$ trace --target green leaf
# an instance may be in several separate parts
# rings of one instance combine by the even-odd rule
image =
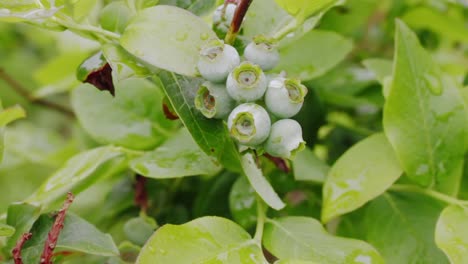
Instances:
[[[141,246],[146,243],[146,242],[154,232],[157,227],[155,220],[145,215],[141,215],[138,217],[132,218],[128,220],[125,224],[123,228],[126,236],[131,242]]]
[[[0,237],[8,237],[12,236],[15,232],[16,229],[13,227],[12,226],[0,223]]]
[[[433,186],[444,193],[457,194],[460,182],[460,175],[465,147],[461,142],[465,142],[465,130],[467,117],[463,102],[455,83],[443,74],[427,52],[421,47],[415,34],[402,22],[398,20],[396,35],[396,48],[392,86],[385,105],[383,122],[386,135],[394,149],[408,177],[415,182],[425,187]]]
[[[9,22],[14,22],[12,23],[27,21],[41,22],[45,19],[52,17],[59,9],[56,7],[52,7],[47,9],[42,6],[35,0],[24,0],[18,1],[4,0],[0,0],[0,21]]]
[[[70,159],[57,171],[43,183],[36,192],[26,199],[26,202],[37,204],[49,204],[61,199],[68,191],[73,191],[75,195],[84,186],[88,186],[104,175],[94,174],[104,163],[118,156],[122,155],[122,151],[118,148],[111,146],[104,146],[80,153]]]
[[[332,167],[325,182],[323,189],[323,194],[322,221],[327,222],[336,217],[345,213],[355,210],[384,192],[400,177],[403,171],[397,159],[391,146],[383,133],[378,133],[367,138],[350,148],[338,159]]]
[[[214,10],[216,7],[217,0],[192,0],[192,3],[186,9],[191,12],[198,16],[202,16],[207,14]]]
[[[319,159],[310,148],[306,147],[303,151],[297,153],[295,158],[292,163],[293,163],[294,178],[299,181],[310,181],[318,183],[323,183],[329,170],[329,166],[324,162]]]
[[[198,61],[200,48],[207,40],[216,38],[215,34],[211,29],[208,24],[198,17],[188,11],[175,7],[162,5],[145,9],[136,15],[127,27],[121,38],[121,45],[132,54],[150,64],[163,69],[185,75],[192,76],[198,75],[196,66]]]
[[[67,213],[63,228],[60,233],[55,252],[67,251],[75,252],[79,252],[87,254],[105,256],[114,256],[120,254],[110,235],[102,233],[94,226],[85,220],[71,213]],[[30,240],[26,242],[21,253],[25,264],[35,264],[40,262],[40,257],[42,253],[45,241],[50,230],[54,222],[55,216],[45,214],[40,216],[34,224],[30,231],[33,235]]]
[[[230,136],[229,132],[225,123],[221,120],[206,119],[195,107],[194,100],[197,89],[203,83],[202,79],[186,77],[168,72],[162,72],[158,75],[159,79],[154,80],[163,88],[169,100],[180,119],[192,136],[195,141],[205,153],[216,158],[223,166],[233,171],[239,172],[241,167],[240,159],[237,148]]]
[[[202,217],[182,225],[172,225],[168,224],[158,229],[143,248],[137,260],[136,264],[165,263],[186,263],[188,259],[193,263],[224,263],[228,264],[241,263],[266,263],[261,249],[245,230],[236,224],[227,219],[216,217]]]
[[[114,82],[120,82],[120,81],[134,76],[139,77],[146,77],[150,75],[149,69],[137,61],[137,58],[130,54],[124,49],[120,45],[112,44],[105,44],[102,48],[103,54],[107,61],[110,65],[112,69],[112,75]]]
[[[285,207],[285,205],[271,185],[266,179],[261,170],[257,165],[254,157],[252,153],[247,153],[242,156],[242,167],[245,174],[251,185],[256,192],[262,199],[267,205],[276,210],[279,210]]]
[[[468,231],[466,228],[468,225],[468,209],[464,207],[452,205],[445,208],[440,215],[439,219],[437,222],[435,233],[435,241],[437,245],[448,257],[451,263],[468,263]]]
[[[275,256],[281,259],[296,259],[306,261],[314,261],[320,263],[334,264],[349,263],[384,263],[382,258],[374,248],[365,242],[357,240],[332,236],[325,231],[320,222],[312,218],[304,217],[285,217],[283,218],[268,220],[265,226],[263,241],[265,248]]]
[[[255,191],[245,177],[238,177],[231,190],[229,196],[229,205],[232,217],[236,222],[244,228],[248,229],[256,225],[257,219],[257,207],[256,196]]]
[[[100,91],[90,84],[82,84],[73,91],[72,96],[72,103],[80,122],[86,131],[94,138],[100,142],[105,143],[112,143],[132,149],[149,149],[153,148],[162,142],[171,135],[173,129],[178,123],[166,119],[163,112],[162,106],[163,94],[161,90],[152,83],[144,79],[133,78],[124,80],[116,84],[116,98],[112,97],[107,91]]]
[[[385,78],[390,77],[392,74],[392,61],[385,59],[381,59],[376,58],[372,59],[367,59],[362,61],[363,65],[375,75],[377,80],[383,85],[384,83]]]
[[[289,77],[298,78],[304,81],[318,77],[324,74],[343,60],[352,49],[353,46],[351,40],[350,40],[330,31],[313,30],[309,32],[302,37],[284,47],[280,48],[280,54],[281,60],[274,70],[278,72],[282,70],[286,70]]]
[[[0,163],[1,163],[3,159],[4,148],[4,127],[8,124],[15,120],[26,117],[26,113],[22,107],[18,105],[4,109],[3,108],[0,101]]]
[[[303,21],[303,20],[316,14],[333,6],[342,1],[336,0],[317,0],[313,1],[307,0],[275,0],[275,2],[290,14],[296,17],[299,21]]]
[[[220,171],[221,168],[218,162],[204,153],[194,141],[193,139],[186,129],[182,129],[162,145],[155,150],[135,159],[131,161],[130,165],[133,170],[142,175],[147,177],[159,179],[164,178],[173,178],[198,175],[213,175]]]
[[[8,238],[7,244],[5,248],[7,251],[11,251],[14,247],[19,238],[25,233],[28,232],[33,225],[36,220],[40,215],[41,208],[37,206],[31,204],[23,203],[16,203],[12,204],[8,207],[6,224],[15,228],[15,232],[12,236]]]
[[[386,193],[371,202],[359,214],[351,213],[356,215],[353,219],[347,218],[342,219],[342,223],[350,227],[354,232],[353,237],[364,240],[373,245],[383,256],[387,264],[398,264],[405,263],[409,264],[430,263],[444,264],[449,262],[442,251],[436,247],[434,240],[434,231],[436,226],[436,222],[444,205],[436,200],[418,194],[410,193]]]
[[[468,30],[463,19],[458,19],[454,16],[447,15],[447,11],[443,13],[438,11],[434,8],[430,8],[426,6],[419,6],[421,7],[414,8],[407,12],[405,14],[401,19],[406,23],[412,28],[431,30],[439,34],[445,38],[449,39],[453,41],[468,42]]]
[[[129,21],[134,14],[128,5],[126,1],[114,1],[116,2],[111,2],[104,7],[100,12],[99,18],[99,22],[104,29],[115,32],[119,32],[119,33],[123,32]]]

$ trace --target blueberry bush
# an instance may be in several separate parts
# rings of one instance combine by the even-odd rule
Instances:
[[[327,264],[425,264],[468,264],[468,3],[464,0],[37,0],[0,0],[0,262],[20,264],[80,263],[145,264],[224,263]]]

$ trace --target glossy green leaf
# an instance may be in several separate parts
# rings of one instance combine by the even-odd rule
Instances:
[[[9,206],[7,211],[7,215],[6,224],[15,228],[15,232],[10,238],[9,236],[5,249],[10,252],[14,247],[19,238],[25,233],[28,232],[33,225],[36,220],[40,215],[41,208],[37,206],[31,204],[23,203],[14,203]]]
[[[307,0],[276,0],[274,1],[290,14],[294,16],[301,21],[322,11],[325,10],[341,1],[337,0],[317,0],[313,1]]]
[[[315,78],[324,74],[343,60],[351,50],[353,46],[350,40],[330,31],[312,30],[299,39],[280,49],[280,62],[274,70],[276,71],[287,70],[288,77],[298,78],[304,81]]]
[[[383,193],[387,189],[400,177],[403,171],[396,157],[392,148],[384,134],[378,133],[363,140],[346,151],[335,163],[332,167],[324,184],[323,191],[322,221],[327,222],[338,216],[356,209]]]
[[[198,175],[211,175],[215,174],[221,170],[219,163],[204,153],[194,141],[193,139],[186,129],[182,129],[162,145],[155,150],[147,153],[146,154],[131,161],[130,165],[133,170],[144,176],[152,178],[173,178]]]
[[[205,118],[194,106],[194,100],[198,87],[204,80],[186,77],[168,72],[162,72],[158,75],[159,79],[155,80],[164,90],[169,100],[180,119],[192,136],[195,141],[204,152],[211,156],[215,157],[222,165],[230,170],[239,172],[241,167],[239,154],[236,146],[231,138],[226,125],[223,121],[210,119]]]
[[[320,263],[335,264],[350,263],[348,264],[369,263],[384,263],[382,258],[374,248],[365,242],[357,240],[339,237],[335,237],[327,233],[320,223],[320,222],[312,218],[304,217],[285,217],[283,218],[268,220],[265,226],[263,241],[265,248],[275,256],[281,259],[295,259],[307,261],[312,261]]]
[[[216,217],[202,217],[182,225],[173,225],[167,224],[158,229],[143,248],[137,260],[136,264],[165,263],[184,263],[188,260],[193,263],[223,263],[227,264],[242,263],[266,263],[261,249],[245,230],[236,224],[227,219]]]
[[[165,118],[162,107],[163,93],[156,85],[144,79],[133,78],[124,80],[116,84],[116,98],[112,97],[107,91],[100,91],[90,84],[82,84],[73,91],[72,98],[72,103],[81,124],[88,133],[94,138],[100,142],[117,144],[132,149],[150,149],[155,147],[169,137],[177,123],[169,120]]]
[[[440,215],[439,219],[437,222],[435,233],[435,241],[437,245],[448,257],[452,263],[468,263],[468,231],[466,228],[468,225],[468,208],[454,205],[452,205],[445,208]]]
[[[9,225],[4,224],[0,223],[0,237],[7,237],[12,236],[15,232],[15,228]]]
[[[132,54],[152,65],[166,70],[190,76],[197,75],[196,65],[198,61],[200,48],[209,39],[216,38],[215,34],[208,25],[200,18],[185,10],[175,7],[162,5],[145,9],[136,15],[127,27],[121,39],[121,45]]]
[[[372,72],[373,72],[377,80],[383,85],[384,83],[385,78],[386,78],[392,75],[392,61],[385,59],[380,59],[377,58],[373,59],[367,59],[363,61],[362,62],[365,67]]]
[[[240,225],[244,228],[248,229],[256,225],[257,219],[257,208],[256,195],[255,191],[245,177],[239,177],[233,185],[229,195],[229,206],[233,219]]]
[[[438,201],[420,194],[408,193],[386,193],[371,202],[360,212],[350,219],[345,217],[341,223],[351,229],[353,237],[364,240],[373,245],[383,256],[387,264],[397,264],[406,263],[410,264],[429,263],[445,264],[449,262],[442,251],[438,249],[434,241],[434,232],[439,215],[444,207],[442,203]]]
[[[64,224],[64,226],[60,233],[55,252],[67,251],[84,253],[86,254],[106,256],[114,256],[120,254],[110,235],[102,233],[94,226],[85,220],[71,213],[67,213]],[[30,231],[33,235],[30,240],[26,242],[22,250],[22,256],[24,264],[32,264],[39,263],[47,235],[53,225],[55,217],[50,215],[44,214],[35,222]]]
[[[107,44],[102,47],[102,51],[107,61],[110,65],[112,69],[112,75],[114,82],[119,82],[124,79],[136,76],[139,77],[146,77],[150,75],[150,70],[139,62],[138,63],[137,58],[130,54],[124,49],[120,46],[115,44]]]
[[[281,199],[267,180],[263,174],[262,170],[257,166],[255,159],[252,153],[247,153],[242,155],[242,166],[244,173],[249,181],[251,185],[256,192],[262,199],[267,205],[276,210],[279,210],[285,207],[285,205]]]
[[[415,182],[426,187],[433,186],[440,191],[451,194],[457,194],[460,182],[460,171],[462,164],[465,146],[459,142],[465,142],[466,113],[462,99],[454,82],[443,74],[427,52],[421,47],[415,35],[403,22],[397,21],[396,48],[392,86],[384,108],[384,118],[383,122],[385,133],[396,153],[408,177]]]
[[[297,153],[295,159],[291,162],[293,163],[294,179],[301,181],[310,181],[318,183],[323,183],[330,168],[327,164],[318,158],[311,149],[306,147],[303,151]]]
[[[118,148],[111,146],[104,146],[80,153],[68,160],[63,166],[44,182],[38,190],[28,198],[25,201],[34,204],[46,204],[54,202],[61,199],[68,191],[79,190],[80,187],[88,185],[97,180],[102,175],[94,174],[98,168],[108,161],[118,156],[122,155],[122,151]]]

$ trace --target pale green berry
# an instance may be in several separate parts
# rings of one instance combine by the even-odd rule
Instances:
[[[255,101],[262,98],[267,88],[267,79],[261,68],[257,65],[253,64],[249,62],[244,62],[234,69],[229,75],[227,79],[226,85],[227,91],[232,98],[237,101],[242,102],[250,102]]]
[[[252,42],[248,44],[244,51],[244,56],[247,60],[252,62],[258,65],[265,71],[271,70],[278,64],[279,60],[279,53],[276,47],[275,41],[271,39],[267,38],[263,36],[256,36]]]
[[[204,82],[199,88],[196,95],[195,100],[195,106],[205,117],[210,118],[214,118],[221,119],[227,117],[235,105],[235,101],[228,95],[224,84],[217,84],[209,82]]]
[[[265,95],[265,103],[268,110],[275,115],[281,118],[288,118],[293,116],[297,114],[300,110],[302,108],[303,102],[308,90],[300,81],[292,79],[288,79],[281,77],[277,77],[269,82],[268,88]]]
[[[259,105],[252,103],[245,103],[236,107],[230,114],[228,118],[228,126],[231,136],[238,142],[244,145],[254,147],[262,143],[267,139],[270,132],[271,122],[270,118],[266,110]]]
[[[213,23],[217,28],[223,30],[221,31],[227,32],[228,29],[233,19],[235,11],[237,7],[237,5],[233,3],[229,3],[225,6],[224,4],[217,7],[213,14]]]
[[[296,153],[304,149],[305,143],[302,137],[302,130],[300,125],[297,121],[290,119],[283,119],[274,123],[271,127],[271,131],[269,136],[265,143],[264,148],[267,153],[273,156],[278,157],[290,159],[294,158]]]
[[[198,69],[201,75],[206,79],[212,82],[221,82],[225,81],[227,76],[234,68],[240,64],[240,57],[236,49],[229,45],[225,44],[221,41],[216,39],[211,41],[205,46],[201,49],[200,53],[200,57],[198,63]]]

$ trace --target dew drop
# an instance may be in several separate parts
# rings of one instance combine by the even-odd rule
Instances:
[[[441,95],[442,93],[442,86],[438,78],[433,75],[429,74],[425,74],[424,76],[424,80],[431,93],[435,95]]]
[[[187,38],[188,37],[188,33],[187,32],[183,32],[181,31],[177,33],[176,36],[176,40],[181,41],[185,41]]]
[[[207,40],[209,38],[209,34],[207,33],[203,33],[200,35],[200,39],[203,40]]]

